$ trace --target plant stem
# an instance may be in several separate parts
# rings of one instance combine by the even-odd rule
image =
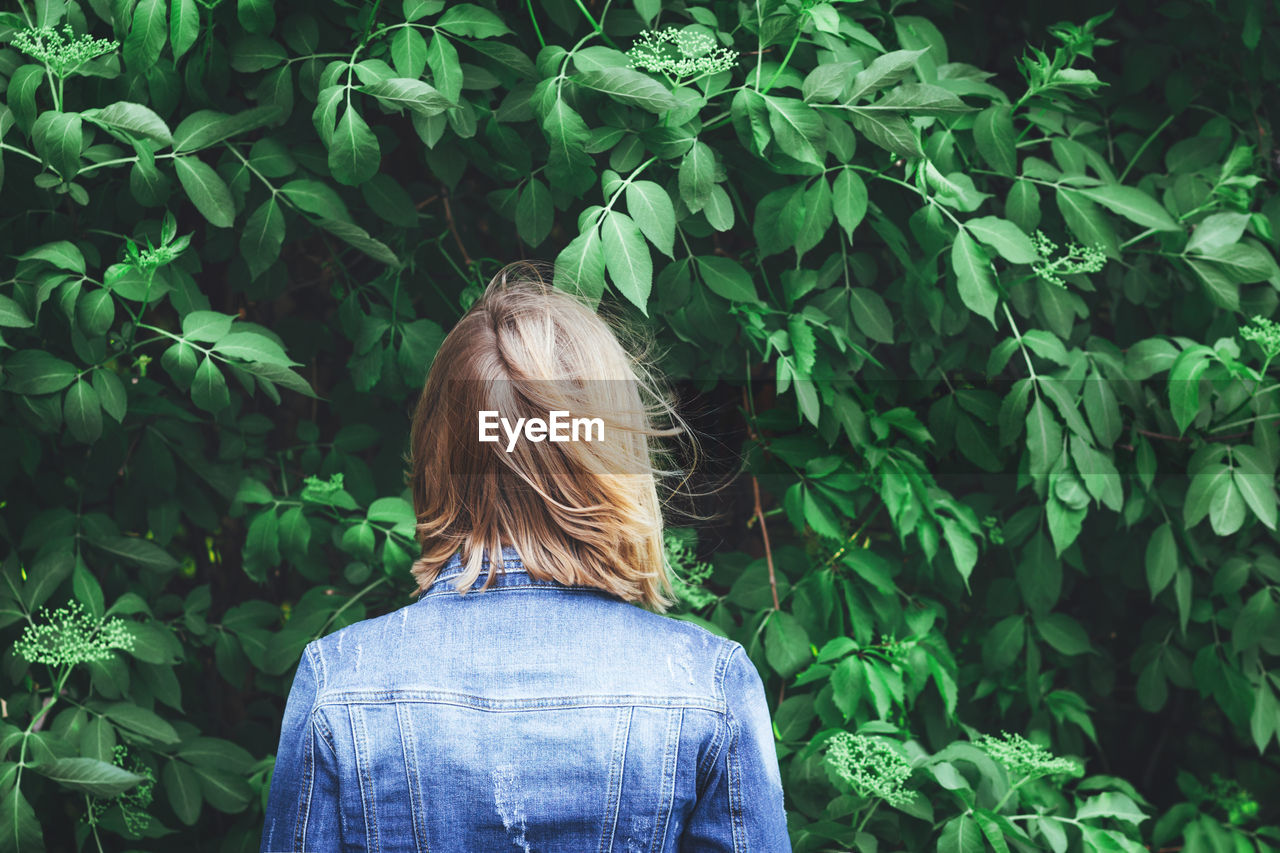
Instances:
[[[536,17],[532,2],[532,0],[526,0],[526,4],[536,37],[541,48],[546,48],[546,43],[543,37],[538,23]]]
[[[1147,137],[1131,158],[1125,168],[1118,177],[1117,181],[1122,184],[1124,179],[1151,143],[1174,119],[1177,114],[1171,114]]]
[[[775,70],[768,83],[760,93],[762,95],[768,92],[781,73],[786,67],[800,38],[801,33],[799,25],[797,25],[797,30],[779,67]]]

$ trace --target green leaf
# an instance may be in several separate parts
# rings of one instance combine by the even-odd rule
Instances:
[[[267,571],[279,564],[281,558],[280,551],[279,520],[274,506],[259,510],[248,527],[243,556],[243,568],[248,576],[260,582],[265,580]]]
[[[1181,435],[1196,418],[1200,410],[1199,382],[1202,376],[1210,365],[1213,352],[1210,348],[1202,346],[1193,346],[1182,351],[1175,359],[1170,369],[1169,388],[1169,396],[1172,415]]]
[[[1041,397],[1037,396],[1028,411],[1025,420],[1029,458],[1029,471],[1034,477],[1047,475],[1053,463],[1063,451],[1061,426]]]
[[[469,3],[456,3],[450,5],[446,12],[437,19],[436,26],[454,34],[483,39],[512,33],[499,17],[488,10]]]
[[[261,34],[269,33],[275,24],[274,0],[237,0],[237,18],[242,27],[250,33]]]
[[[67,392],[64,404],[64,419],[71,436],[82,443],[92,443],[100,437],[102,428],[101,407],[97,392],[88,381],[80,378]]]
[[[858,174],[851,168],[845,167],[832,182],[832,204],[836,220],[845,231],[847,238],[851,241],[854,230],[865,216],[868,204],[868,194],[865,184]]]
[[[190,766],[180,761],[172,760],[167,762],[162,775],[162,780],[168,800],[174,812],[183,823],[189,826],[194,825],[200,814],[202,802],[199,778]]]
[[[413,228],[418,225],[419,215],[414,201],[402,184],[389,175],[380,173],[360,186],[362,196],[374,213],[386,221],[401,228]]]
[[[80,113],[83,118],[109,130],[118,131],[134,138],[154,140],[164,146],[172,145],[173,140],[172,135],[166,123],[153,110],[141,104],[121,101],[111,104],[104,108],[84,110]]]
[[[401,262],[388,246],[373,237],[361,227],[347,221],[323,218],[316,221],[317,225],[372,258],[394,268],[402,266]]]
[[[280,519],[279,528],[282,552],[295,561],[300,561],[305,558],[311,539],[311,526],[300,506],[294,506],[282,513]],[[417,322],[428,323],[432,321],[421,320]],[[423,379],[426,371],[422,371]],[[413,524],[412,517],[409,524]]]
[[[1087,197],[1076,190],[1059,187],[1056,191],[1056,201],[1063,218],[1071,232],[1080,242],[1087,246],[1098,246],[1109,258],[1119,258],[1119,241],[1112,226],[1094,203]]]
[[[601,225],[602,245],[606,268],[617,290],[647,316],[647,304],[652,286],[652,262],[648,247],[638,226],[629,216],[613,209],[605,216]]]
[[[980,154],[993,170],[1003,175],[1014,176],[1017,170],[1017,164],[1014,127],[1011,116],[1011,108],[1007,105],[994,105],[980,112],[974,121],[973,132],[976,146]]]
[[[697,267],[702,280],[710,290],[723,298],[736,302],[759,302],[754,282],[745,269],[734,259],[719,256],[707,255],[696,257]]]
[[[78,172],[83,138],[81,116],[75,113],[63,113],[50,110],[41,113],[34,123],[32,134],[36,149],[50,166],[66,181],[73,179]]]
[[[391,40],[390,48],[393,67],[402,78],[416,79],[421,77],[427,66],[428,42],[417,29],[405,27],[397,30]],[[449,93],[440,86],[439,72],[433,69],[433,77],[438,91],[451,101],[456,100],[458,92]],[[450,48],[447,37],[437,33],[433,37],[433,47],[435,42],[442,42]]]
[[[1263,754],[1273,732],[1280,734],[1280,704],[1264,678],[1259,680],[1254,702],[1254,707],[1250,719],[1250,727],[1251,735],[1260,754]]]
[[[567,292],[579,294],[594,301],[599,299],[604,290],[605,278],[605,265],[604,254],[598,228],[593,224],[570,242],[556,258],[553,279],[555,287]]]
[[[92,758],[96,758],[104,762],[114,758],[113,753],[117,740],[114,727],[105,719],[101,717],[94,717],[87,722],[81,731],[79,741],[79,748],[82,755]]]
[[[803,100],[808,103],[816,101],[821,102],[835,101],[850,82],[849,71],[860,66],[855,62],[827,62],[816,65],[806,76],[802,85]]]
[[[114,371],[104,368],[99,368],[93,372],[91,379],[92,385],[97,392],[102,409],[118,423],[122,423],[127,410],[127,397],[124,385]]]
[[[991,195],[979,191],[970,176],[961,172],[953,172],[943,175],[931,162],[926,161],[924,170],[928,183],[936,189],[936,200],[953,209],[969,212],[976,210]]]
[[[230,47],[229,64],[233,70],[246,74],[273,68],[286,62],[288,57],[286,51],[278,42],[260,35],[248,34],[233,41]]]
[[[47,262],[60,269],[78,273],[82,275],[86,273],[86,264],[82,251],[73,243],[63,240],[45,244],[15,257],[20,261],[31,260],[41,260]]]
[[[536,247],[544,241],[550,232],[554,219],[554,210],[550,191],[544,183],[536,178],[531,178],[522,191],[516,209],[516,220],[517,230],[521,238],[531,246]]]
[[[114,323],[115,311],[114,299],[109,291],[99,288],[82,292],[76,304],[76,317],[78,325],[87,337],[97,337],[106,333]]]
[[[1265,453],[1255,446],[1242,444],[1234,447],[1233,451],[1235,460],[1238,464],[1232,471],[1232,477],[1241,495],[1250,508],[1263,524],[1272,530],[1276,530],[1277,516],[1277,499],[1274,468],[1265,457]]]
[[[893,316],[883,298],[876,292],[866,288],[855,287],[848,290],[849,302],[852,319],[862,333],[873,340],[883,343],[893,343]]]
[[[1269,588],[1263,588],[1254,593],[1238,613],[1232,626],[1232,650],[1237,654],[1256,646],[1271,632],[1275,630],[1277,619],[1280,619],[1280,610]]]
[[[186,314],[182,319],[182,332],[185,339],[196,341],[213,343],[230,332],[235,316],[212,311],[198,310]]]
[[[1246,505],[1233,476],[1219,482],[1210,496],[1209,514],[1211,526],[1217,536],[1228,536],[1238,531],[1243,524],[1246,514]]]
[[[1206,294],[1215,306],[1233,312],[1239,311],[1240,301],[1240,293],[1239,282],[1233,279],[1221,265],[1187,257],[1186,262],[1204,284]]]
[[[1025,232],[1012,222],[992,216],[988,216],[966,220],[962,225],[975,238],[996,251],[1000,256],[1011,263],[1030,264],[1039,260],[1039,255],[1030,239]]]
[[[764,96],[770,127],[773,132],[775,141],[782,152],[799,161],[821,168],[826,157],[826,126],[819,112],[798,99]]]
[[[234,742],[212,737],[196,737],[185,742],[178,750],[178,756],[194,765],[240,773],[248,773],[255,762],[255,756]]]
[[[376,98],[385,105],[399,109],[407,108],[411,111],[427,117],[439,114],[457,104],[451,99],[446,97],[434,87],[419,80],[406,78],[388,78],[361,87],[359,91]],[[341,122],[337,131],[340,137],[343,132]],[[355,119],[362,121],[357,113]]]
[[[1240,240],[1250,219],[1249,213],[1220,212],[1209,215],[1196,226],[1186,246],[1186,253],[1208,254],[1235,244]]]
[[[36,772],[68,788],[98,797],[111,798],[131,789],[144,780],[143,777],[116,766],[94,758],[78,757],[69,757],[28,765]]]
[[[381,155],[378,140],[365,121],[353,107],[348,107],[339,123],[329,148],[328,163],[334,179],[343,184],[354,186],[368,180],[378,171]]]
[[[984,846],[981,831],[975,819],[966,813],[950,819],[945,825],[936,845],[937,853],[984,853]]]
[[[259,106],[232,115],[210,110],[199,110],[188,115],[173,132],[173,147],[176,152],[190,152],[206,148],[228,139],[262,127],[278,117],[278,109],[274,106]]]
[[[1123,426],[1117,400],[1110,383],[1096,368],[1091,369],[1083,387],[1083,400],[1085,409],[1092,431],[1101,447],[1112,447],[1119,438],[1123,430]]]
[[[144,737],[166,744],[178,743],[180,739],[177,733],[171,725],[153,712],[128,702],[119,702],[106,707],[102,712],[106,717],[121,727]]]
[[[852,126],[874,144],[902,157],[918,157],[923,156],[918,135],[906,118],[899,115],[888,115],[876,112],[861,112],[854,110],[851,115]]]
[[[889,87],[901,81],[913,68],[918,58],[927,52],[925,48],[917,50],[899,50],[886,53],[878,57],[856,75],[846,101],[852,102],[875,90]]]
[[[45,849],[42,827],[36,817],[33,809],[22,794],[20,784],[7,785],[7,790],[0,802],[0,832],[4,833],[0,841],[0,850],[9,851],[16,853],[42,853]]]
[[[15,394],[34,395],[53,393],[67,387],[76,379],[77,371],[73,365],[42,350],[22,350],[12,354],[4,363],[5,389]]]
[[[430,44],[426,49],[426,60],[431,70],[433,83],[440,94],[450,102],[456,103],[459,99],[462,88],[464,76],[456,49],[448,37],[438,32],[433,35]],[[420,76],[420,70],[418,74],[405,76]]]
[[[832,673],[830,680],[833,690],[832,699],[847,721],[854,715],[866,689],[866,682],[863,663],[857,656],[849,656],[839,662]]]
[[[159,58],[168,37],[167,6],[166,0],[139,0],[132,14],[130,30],[123,43],[123,56],[127,66],[141,72],[153,66]]]
[[[280,345],[265,335],[255,331],[233,331],[220,337],[213,345],[213,350],[223,355],[236,357],[249,361],[269,363],[284,367],[297,366],[297,362],[290,360]]]
[[[1062,613],[1053,613],[1043,616],[1036,616],[1035,624],[1042,638],[1051,646],[1066,655],[1072,656],[1091,651],[1092,647],[1085,631],[1076,620]]]
[[[1166,521],[1156,529],[1147,543],[1145,555],[1146,574],[1152,601],[1164,589],[1173,578],[1178,566],[1177,550],[1170,522]]]
[[[191,388],[192,401],[197,407],[214,414],[230,405],[230,397],[225,378],[209,356],[205,355],[194,376]]]
[[[1184,522],[1188,528],[1195,526],[1209,513],[1212,497],[1223,482],[1230,482],[1231,471],[1227,466],[1220,463],[1213,463],[1206,466],[1193,475],[1184,500]]]
[[[1148,194],[1136,188],[1119,185],[1111,185],[1094,188],[1080,189],[1076,191],[1131,221],[1144,227],[1164,231],[1177,231],[1182,229],[1158,202]]]
[[[199,12],[195,0],[171,0],[170,17],[170,34],[169,38],[175,62],[179,59],[195,44],[200,32]]]
[[[625,194],[628,212],[651,243],[660,251],[669,257],[674,257],[675,222],[675,213],[674,206],[669,195],[659,184],[649,181],[633,181],[626,186]]]
[[[656,113],[660,113],[676,108],[680,104],[665,87],[648,75],[626,66],[593,68],[581,71],[572,79],[583,86],[606,94],[616,101]]]
[[[957,277],[958,290],[962,300],[969,309],[986,319],[995,327],[994,312],[999,296],[994,281],[989,259],[975,241],[963,229],[957,232],[951,251],[951,263]]]
[[[228,228],[234,223],[235,209],[228,187],[215,170],[194,156],[174,157],[174,165],[178,178],[189,198],[200,213],[215,227]]]
[[[258,207],[246,221],[240,237],[240,249],[249,267],[251,279],[255,280],[279,258],[285,235],[285,218],[274,194]]]
[[[808,633],[796,617],[786,611],[775,611],[769,616],[764,639],[766,660],[772,668],[786,679],[792,676],[813,659]]]
[[[970,576],[978,558],[978,548],[969,532],[957,521],[949,517],[942,517],[941,522],[945,541],[957,569],[965,583],[967,589]]]
[[[948,90],[938,86],[927,84],[904,83],[891,91],[873,104],[857,107],[858,111],[883,110],[901,111],[919,115],[942,116],[952,116],[976,111],[976,109],[967,105],[957,96]]]
[[[996,853],[1009,853],[1009,848],[1004,836],[1004,831],[1001,826],[1001,818],[994,813],[983,810],[978,810],[973,813],[974,819],[988,842]]]
[[[681,198],[689,209],[695,213],[703,209],[709,200],[714,183],[715,168],[714,155],[710,147],[697,140],[683,156],[678,173],[678,182]]]
[[[171,571],[177,569],[179,564],[167,551],[152,542],[136,536],[118,536],[92,541],[95,546],[128,562],[150,570],[161,571]]]
[[[1136,825],[1149,818],[1134,802],[1123,793],[1108,791],[1091,797],[1078,807],[1075,819],[1079,821],[1100,818],[1112,818]]]

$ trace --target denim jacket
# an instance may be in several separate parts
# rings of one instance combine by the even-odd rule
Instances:
[[[306,646],[285,709],[261,847],[263,853],[287,851],[431,851],[435,853],[657,853],[661,851],[790,852],[777,754],[761,678],[741,645],[684,622],[651,613],[600,590],[533,579],[510,548],[503,550],[503,569],[489,589],[480,592],[489,564],[471,591],[460,595],[451,582],[463,569],[456,555],[414,603],[385,616],[358,622]]]

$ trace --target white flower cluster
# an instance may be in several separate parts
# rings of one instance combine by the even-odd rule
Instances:
[[[736,63],[738,51],[718,46],[714,37],[696,30],[680,30],[674,27],[668,27],[662,30],[643,31],[627,53],[630,67],[663,74],[674,79],[706,76],[730,69]]]

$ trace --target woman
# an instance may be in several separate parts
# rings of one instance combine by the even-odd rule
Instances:
[[[356,623],[306,646],[287,702],[261,847],[262,851],[388,851],[569,853],[683,851],[789,851],[779,768],[761,679],[740,644],[658,613],[670,603],[652,439],[676,432],[655,425],[674,414],[604,320],[573,297],[545,286],[530,268],[507,267],[451,332],[435,358],[413,419],[410,478],[422,552],[412,569],[422,592],[416,602],[389,615]]]

